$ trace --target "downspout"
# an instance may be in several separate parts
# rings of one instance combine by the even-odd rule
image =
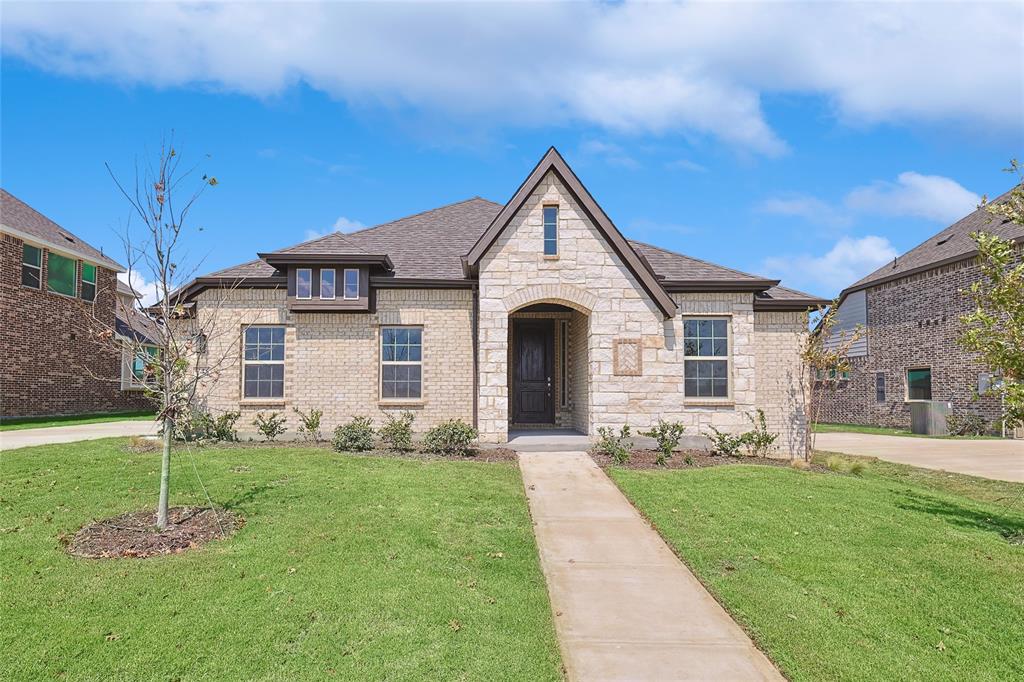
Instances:
[[[473,353],[473,399],[472,397],[473,428],[478,430],[478,403],[479,381],[478,365],[479,361],[479,334],[478,325],[479,303],[479,286],[477,282],[474,282],[472,288],[472,303],[471,318]]]

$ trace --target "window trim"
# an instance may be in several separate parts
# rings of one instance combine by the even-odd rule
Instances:
[[[905,389],[904,402],[909,403],[932,402],[934,398],[934,394],[932,384],[932,368],[929,366],[912,366],[906,368],[904,372],[904,383]],[[910,379],[909,375],[911,371],[923,371],[928,370],[929,382],[929,398],[925,399],[919,398],[910,398]]]
[[[359,300],[360,296],[361,279],[360,268],[345,268],[343,271],[343,300],[350,301]],[[347,285],[348,272],[354,272],[356,276],[355,286],[356,288],[356,295],[352,297],[348,296]]]
[[[79,279],[79,297],[86,301],[95,302],[98,291],[97,285],[98,275],[98,266],[82,260],[81,265]],[[85,278],[86,267],[91,267],[93,270],[93,280],[90,281]],[[92,286],[92,297],[87,299],[84,295],[87,283]]]
[[[137,348],[130,343],[125,343],[124,350],[124,361],[122,365],[122,390],[143,390],[150,386],[153,380],[148,380],[144,378],[140,379],[135,372],[135,362],[141,355],[141,353],[136,353]],[[158,346],[150,344],[142,344],[141,346],[147,354],[158,356],[159,352]]]
[[[46,269],[46,292],[69,298],[78,298],[78,290],[79,270],[78,266],[79,260],[62,254],[47,250],[46,255],[47,264]],[[52,270],[50,266],[50,258],[54,256],[73,262],[75,273],[71,281],[74,291],[70,294],[53,289],[49,286],[50,276]]]
[[[312,268],[296,268],[295,285],[295,298],[303,300],[311,300],[312,298],[313,289]],[[300,295],[299,280],[299,275],[303,272],[309,272],[309,294],[305,296]]]
[[[242,325],[240,337],[241,346],[240,401],[244,403],[284,403],[287,395],[287,326],[279,324],[253,324],[249,325]],[[282,329],[284,334],[283,346],[285,354],[283,360],[249,360],[245,359],[246,333],[249,329],[261,329],[259,328]],[[282,396],[245,396],[245,384],[246,366],[251,365],[275,365],[279,363],[282,367]]]
[[[322,300],[334,300],[337,298],[336,293],[336,270],[333,268],[320,268],[320,281],[319,298]],[[331,273],[332,285],[331,287],[332,291],[332,296],[328,297],[324,296],[324,275],[329,272]]]
[[[31,243],[23,241],[22,257],[21,286],[36,290],[43,290],[43,276],[42,267],[44,252],[43,248]],[[38,286],[33,287],[24,283],[24,270],[26,267],[37,271]],[[38,264],[34,265],[25,262],[25,247],[35,248],[38,253]]]
[[[425,331],[423,325],[399,325],[379,325],[378,332],[377,350],[378,356],[378,402],[384,404],[418,405],[425,402],[426,387],[424,367],[425,363]],[[383,361],[383,341],[385,329],[418,329],[420,333],[420,361]],[[420,395],[416,397],[385,397],[383,389],[384,379],[384,365],[407,366],[416,365],[420,367]]]
[[[558,204],[542,204],[542,253],[545,258],[554,259],[558,258],[560,250],[559,237],[559,228],[560,208]],[[547,228],[546,213],[548,209],[554,209],[555,213],[553,226],[554,228],[554,236],[549,239],[547,236]],[[550,240],[555,245],[553,253],[547,253],[547,244]]]
[[[734,355],[732,326],[733,322],[733,316],[727,313],[717,314],[683,313],[681,317],[680,339],[681,345],[680,349],[682,362],[682,394],[684,404],[731,404],[735,401],[734,394],[733,355]],[[685,322],[693,320],[726,320],[726,330],[727,352],[726,357],[716,356],[690,356],[686,354],[685,335]],[[712,361],[726,359],[727,367],[726,373],[727,387],[727,396],[687,396],[685,388],[685,364],[687,360],[696,361]]]

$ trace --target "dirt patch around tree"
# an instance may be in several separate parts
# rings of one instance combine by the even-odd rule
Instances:
[[[632,450],[628,462],[619,465],[608,455],[592,452],[590,454],[594,461],[603,468],[615,466],[631,469],[650,469],[667,470],[703,468],[738,464],[771,466],[788,468],[792,466],[790,459],[753,457],[746,456],[734,457],[714,455],[702,450],[678,451],[668,458],[664,466],[657,464],[656,460],[660,453],[655,450],[640,449]],[[822,473],[831,473],[828,468],[819,464],[808,464],[802,469]]]
[[[67,545],[68,554],[83,558],[145,558],[179,553],[200,547],[210,541],[229,537],[244,524],[244,519],[226,510],[206,507],[174,507],[169,510],[167,528],[162,532],[155,529],[156,513],[153,509],[140,510],[112,518],[94,522],[81,528]]]

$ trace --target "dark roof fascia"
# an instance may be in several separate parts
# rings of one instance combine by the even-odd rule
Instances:
[[[318,254],[295,254],[257,253],[258,257],[274,267],[293,265],[316,264],[361,265],[381,265],[388,270],[393,270],[393,263],[388,255],[340,255]]]
[[[547,172],[553,172],[574,196],[590,220],[598,229],[631,271],[667,318],[673,317],[677,310],[676,304],[657,278],[650,266],[630,245],[555,148],[551,147],[519,187],[509,202],[505,205],[467,255],[464,262],[464,268],[475,269],[484,255],[495,242]]]
[[[742,280],[662,280],[662,286],[669,292],[677,293],[690,292],[752,292],[756,293],[766,291],[772,287],[780,284],[780,280],[758,279],[744,279]]]
[[[755,298],[753,307],[755,311],[801,312],[817,308],[828,305],[831,302],[823,299],[784,299],[780,300],[768,299],[759,299]]]
[[[171,299],[178,303],[187,302],[206,289],[219,288],[229,289],[234,288],[276,288],[282,286],[287,286],[287,279],[282,276],[256,277],[222,277],[204,276],[197,278],[178,291],[171,294]]]
[[[413,278],[375,277],[371,276],[370,281],[371,286],[378,288],[411,289],[472,289],[476,283],[472,280],[464,279],[441,279]]]

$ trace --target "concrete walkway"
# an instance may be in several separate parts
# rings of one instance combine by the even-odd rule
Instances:
[[[820,450],[872,457],[913,466],[1008,481],[1024,482],[1024,440],[961,440],[854,433],[821,433],[816,436],[815,447]]]
[[[64,443],[112,437],[139,435],[156,435],[159,426],[151,420],[122,421],[16,430],[0,432],[0,450],[7,450],[29,446]]]
[[[522,452],[519,457],[565,665],[570,680],[783,680],[780,674],[633,507],[601,469],[583,452]]]

